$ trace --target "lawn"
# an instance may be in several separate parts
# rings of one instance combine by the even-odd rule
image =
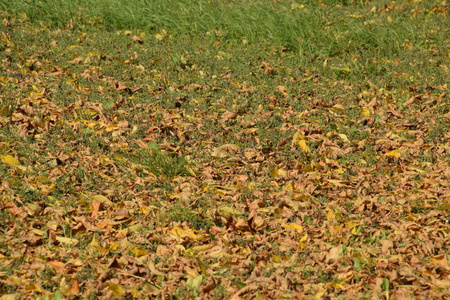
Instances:
[[[450,297],[450,85],[450,30],[449,3],[444,0],[318,0],[133,0],[125,1],[66,0],[0,0],[0,300],[19,299],[317,299],[446,299]]]

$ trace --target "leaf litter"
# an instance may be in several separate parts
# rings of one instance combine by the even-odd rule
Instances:
[[[96,32],[81,33],[68,29],[52,31],[15,20],[17,28],[2,27],[2,45],[9,56],[5,58],[0,85],[20,94],[15,110],[1,110],[0,155],[1,164],[0,283],[1,299],[27,298],[50,299],[97,297],[114,298],[164,298],[168,297],[252,299],[257,298],[423,298],[444,299],[450,296],[449,237],[449,114],[448,85],[414,86],[397,92],[369,85],[362,87],[345,79],[317,82],[306,72],[300,82],[317,84],[308,92],[275,82],[271,87],[264,87],[266,100],[255,106],[244,101],[262,88],[245,75],[229,72],[220,76],[201,71],[208,80],[193,77],[190,84],[182,82],[197,71],[188,54],[178,61],[171,58],[175,70],[164,72],[156,60],[153,67],[139,62],[149,38],[135,34],[120,57],[92,45]],[[51,44],[32,43],[33,52],[28,53],[12,33],[21,30],[38,31],[52,41],[55,52],[74,51],[67,55],[68,64],[57,55],[47,56],[43,53]],[[281,67],[267,58],[255,66],[254,75],[278,78]],[[76,44],[63,49],[58,38],[62,35]],[[319,94],[335,89],[335,98],[326,100]],[[114,67],[137,73],[133,80]],[[16,17],[3,13],[4,25]],[[331,69],[336,73],[349,73],[345,67]],[[290,98],[303,104],[300,108],[288,103]],[[437,122],[447,122],[443,130],[437,127]]]

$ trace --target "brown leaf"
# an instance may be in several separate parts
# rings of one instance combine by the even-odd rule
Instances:
[[[133,36],[132,39],[133,40],[139,43],[139,44],[143,44],[144,42],[144,41],[141,37],[135,36]]]
[[[49,261],[48,264],[54,268],[56,272],[56,273],[61,274],[65,273],[65,264],[63,262],[57,261]]]
[[[445,268],[448,268],[449,264],[448,262],[447,255],[443,254],[440,255],[431,257],[430,259],[431,263],[438,265]]]
[[[239,116],[237,115],[239,114],[228,111],[226,111],[222,114],[221,118],[220,123],[223,123],[227,121],[234,120]]]
[[[207,283],[203,285],[202,290],[203,293],[209,293],[214,290],[217,284],[216,283],[215,279],[213,277],[209,277]]]
[[[388,254],[390,249],[393,247],[393,242],[390,240],[381,240],[379,241],[382,246],[382,248],[381,248],[383,253]]]
[[[325,262],[328,264],[337,262],[341,257],[342,250],[342,246],[339,246],[331,248],[326,256]]]
[[[115,88],[120,91],[128,89],[128,87],[124,84],[118,81],[116,81],[115,84]]]
[[[274,73],[274,72],[273,68],[271,68],[268,62],[262,61],[262,66],[261,66],[264,70],[265,73],[271,75],[275,74]]]
[[[236,229],[244,232],[248,232],[251,231],[251,230],[248,224],[245,220],[239,218],[234,225]]]

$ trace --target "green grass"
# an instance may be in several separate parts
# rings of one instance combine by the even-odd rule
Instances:
[[[382,55],[387,59],[394,59],[403,52],[406,46],[411,45],[417,54],[430,49],[446,53],[445,45],[442,44],[448,34],[448,19],[442,14],[433,14],[433,5],[428,2],[418,7],[413,3],[401,1],[390,10],[384,8],[385,1],[327,1],[328,6],[319,6],[316,1],[283,1],[277,2],[268,0],[212,1],[167,0],[161,1],[94,1],[90,0],[70,1],[9,1],[1,0],[0,8],[20,15],[24,18],[56,27],[71,25],[81,29],[94,25],[111,30],[137,30],[155,33],[167,32],[166,39],[173,40],[185,35],[196,37],[205,35],[210,39],[238,44],[243,42],[282,45],[300,55],[306,54],[311,57],[340,57],[351,54],[368,53],[367,59],[339,64],[336,68],[349,66],[355,74],[369,66],[369,58]],[[382,69],[374,67],[375,74]]]
[[[240,297],[289,298],[325,292],[328,298],[347,292],[338,287],[360,282],[367,284],[365,289],[353,286],[360,297],[370,298],[379,290],[375,281],[396,269],[398,255],[407,263],[428,260],[420,268],[439,268],[441,252],[426,253],[420,240],[432,240],[434,249],[444,249],[446,230],[445,175],[448,171],[450,23],[446,4],[439,1],[236,0],[75,1],[0,1],[0,183],[0,261],[0,295],[18,293],[39,299],[70,295],[67,282],[81,281],[80,297],[110,297],[115,291],[106,284],[119,282],[125,291],[120,297],[139,298],[145,295],[188,298],[205,296],[206,281],[216,284],[209,296],[228,299],[241,288],[256,283],[259,288]],[[414,273],[417,285],[425,283],[415,297],[444,297],[449,294],[426,276]],[[331,248],[339,245],[346,249],[334,266],[323,264]],[[355,258],[359,264],[353,279],[339,277],[349,271]],[[388,282],[392,293],[405,286],[400,279]],[[202,273],[203,281],[198,289],[186,283]],[[76,247],[57,240],[56,236],[79,240]],[[386,253],[379,240],[393,240],[394,246]],[[21,165],[8,164],[7,155],[17,158]],[[414,259],[397,249],[408,246]],[[281,288],[273,288],[268,282],[282,282]],[[151,261],[163,275],[148,267]],[[303,230],[288,227],[295,221]],[[144,230],[133,231],[134,225],[143,225]],[[68,263],[64,269],[58,269],[58,262]],[[210,253],[197,250],[214,246]],[[43,281],[40,290],[31,284]],[[295,283],[282,280],[295,276]]]

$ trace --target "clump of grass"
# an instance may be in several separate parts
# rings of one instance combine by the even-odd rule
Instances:
[[[6,117],[10,119],[11,121],[12,115],[12,114],[14,111],[17,105],[18,104],[14,101],[9,100],[11,99],[7,99],[5,100],[0,98],[0,117]]]
[[[142,159],[142,164],[150,169],[152,173],[158,176],[164,176],[168,178],[179,176],[187,175],[186,162],[185,158],[175,153],[151,152],[147,153],[144,153]]]
[[[179,176],[189,175],[187,168],[187,162],[185,158],[173,152],[167,152],[160,150],[142,150],[135,153],[129,153],[125,155],[130,159],[130,162],[135,163],[139,172],[144,170],[153,174],[160,178],[169,179],[174,177]],[[123,165],[127,164],[124,160],[119,160],[118,162]]]
[[[3,90],[0,94],[0,117],[7,118],[11,121],[12,121],[12,115],[19,105],[19,101],[15,92],[13,90],[17,87],[13,86],[10,90],[9,88]]]
[[[210,228],[214,224],[212,220],[205,218],[195,211],[187,207],[184,207],[179,205],[175,205],[168,213],[168,218],[170,221],[181,222],[188,222],[195,229],[199,230],[201,229],[206,230]]]

